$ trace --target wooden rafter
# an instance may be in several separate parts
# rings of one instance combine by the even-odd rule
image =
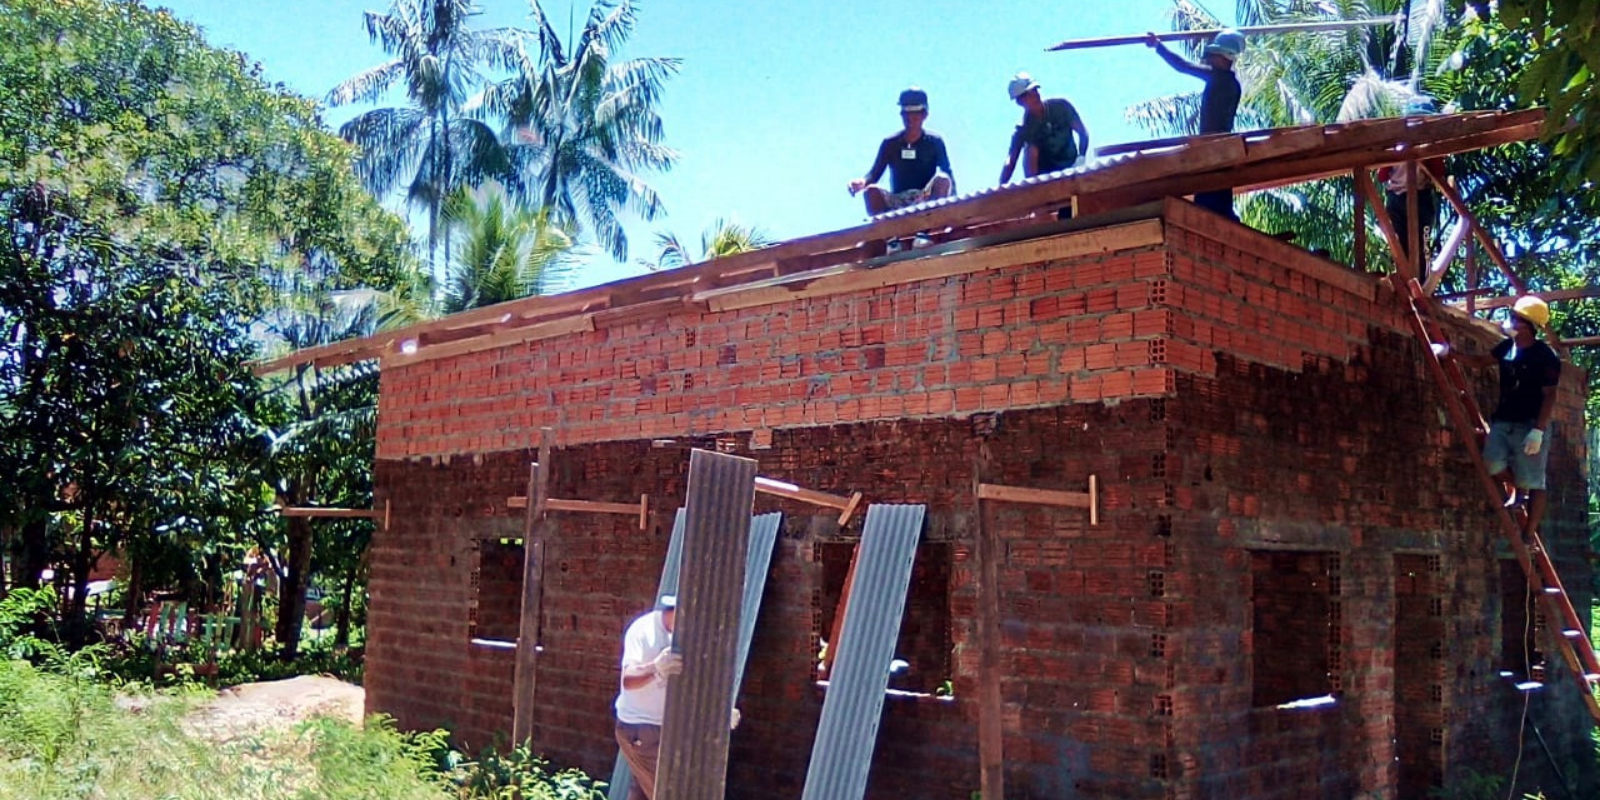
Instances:
[[[920,230],[969,231],[999,225],[1071,204],[1087,215],[1224,187],[1247,191],[1349,173],[1352,169],[1429,158],[1534,137],[1543,123],[1542,110],[1516,112],[1483,112],[1363,121],[1337,125],[1318,125],[1148,143],[1134,156],[1119,157],[1101,165],[978,192],[968,196],[897,211],[850,228],[809,236],[750,252],[562,294],[518,300],[364,338],[317,346],[252,366],[261,375],[308,364],[325,367],[379,358],[392,366],[585,331],[700,308],[710,291],[863,260],[867,243],[908,236]]]
[[[1514,271],[1491,235],[1478,222],[1456,189],[1424,163],[1420,167],[1445,198],[1462,218],[1468,221],[1473,233],[1485,251],[1496,264],[1512,286],[1519,294],[1527,292],[1527,286]]]

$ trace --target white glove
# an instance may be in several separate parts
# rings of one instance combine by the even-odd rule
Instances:
[[[1432,343],[1431,348],[1434,355],[1439,358],[1444,358],[1450,355],[1451,349],[1449,343]]]
[[[680,674],[683,669],[682,656],[670,650],[662,650],[662,652],[650,663],[656,675],[665,678]]]
[[[730,720],[730,730],[736,730],[741,720],[741,714],[738,708],[734,707],[731,711]]]
[[[1536,428],[1530,431],[1525,438],[1523,446],[1523,451],[1525,455],[1532,456],[1536,455],[1541,451],[1544,436],[1543,431]]]

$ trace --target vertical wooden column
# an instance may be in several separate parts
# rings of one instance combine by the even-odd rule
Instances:
[[[551,461],[552,429],[541,428],[538,460],[530,468],[527,506],[524,525],[524,549],[523,586],[515,668],[513,714],[513,745],[525,744],[534,734],[533,718],[536,694],[536,679],[542,611],[542,587],[546,518],[545,502],[548,497],[549,466]]]
[[[1422,243],[1419,195],[1420,174],[1415,159],[1404,164],[1406,183],[1406,203],[1408,223],[1405,242],[1406,252],[1410,259],[1408,266],[1411,272],[1405,279],[1417,278],[1419,281],[1427,279],[1422,273],[1422,264],[1426,262],[1423,254]]]
[[[1352,178],[1356,186],[1354,193],[1354,241],[1352,266],[1356,271],[1364,273],[1367,271],[1367,243],[1368,233],[1366,215],[1366,196],[1360,189],[1360,179],[1357,174],[1362,170],[1357,170],[1352,173]]]
[[[980,452],[974,463],[973,495],[976,509],[974,550],[977,593],[977,636],[979,648],[978,668],[980,785],[983,800],[1004,800],[1003,712],[1000,659],[999,546],[987,521],[987,508],[979,493],[979,485],[985,482],[990,466],[990,457],[986,445],[980,445]]]

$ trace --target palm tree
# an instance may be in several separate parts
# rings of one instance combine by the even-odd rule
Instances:
[[[362,148],[356,172],[372,192],[383,198],[403,186],[408,204],[428,211],[430,262],[436,260],[442,207],[446,198],[463,185],[475,186],[488,177],[501,176],[510,165],[496,133],[485,122],[464,113],[482,80],[479,67],[502,67],[511,53],[521,50],[524,32],[514,29],[472,30],[468,23],[481,11],[471,0],[394,0],[387,13],[364,12],[367,35],[391,58],[346,80],[326,96],[331,106],[377,101],[398,84],[404,84],[407,106],[380,108],[362,113],[340,127],[341,136]]]
[[[679,58],[641,58],[618,61],[613,58],[632,33],[637,18],[631,0],[596,0],[574,47],[569,49],[556,32],[538,0],[530,0],[537,54],[524,47],[508,56],[506,64],[514,76],[489,87],[484,94],[484,109],[506,120],[512,132],[506,149],[516,175],[508,189],[524,203],[551,210],[556,222],[591,232],[597,242],[619,260],[626,260],[628,243],[618,216],[629,210],[650,221],[662,213],[661,199],[643,178],[646,172],[671,169],[677,154],[663,145],[663,125],[656,110],[666,81],[679,69]]]
[[[1404,24],[1333,32],[1283,34],[1253,39],[1238,67],[1243,90],[1238,129],[1277,127],[1398,115],[1412,99],[1432,94],[1439,64],[1454,48],[1452,34],[1444,27],[1448,16],[1444,0],[1335,0],[1326,3],[1297,0],[1239,0],[1236,15],[1239,26],[1407,15]],[[1354,208],[1354,185],[1349,179],[1331,179],[1250,195],[1244,199],[1242,219],[1249,225],[1268,231],[1295,230],[1297,242],[1308,248],[1326,250],[1333,258],[1349,260],[1354,244],[1348,223]],[[1160,135],[1197,131],[1198,92],[1149,100],[1128,110],[1129,119]],[[1189,0],[1174,0],[1173,29],[1190,30],[1222,27],[1217,19]],[[1205,42],[1191,43],[1191,56],[1197,57]]]
[[[675,268],[758,249],[772,244],[772,239],[760,228],[720,218],[702,232],[700,258],[694,258],[687,247],[671,232],[663,232],[656,234],[656,242],[659,252],[655,262],[640,260],[639,264],[652,271]]]
[[[446,314],[539,294],[571,269],[575,262],[575,242],[568,228],[555,222],[548,209],[529,210],[510,203],[503,192],[491,189],[478,201],[464,191],[452,197],[445,209],[445,224],[460,233],[446,277],[442,309]]]

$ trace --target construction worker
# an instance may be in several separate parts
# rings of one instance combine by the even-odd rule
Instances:
[[[1025,177],[1033,177],[1071,168],[1082,164],[1089,149],[1089,133],[1074,106],[1067,100],[1060,98],[1041,99],[1040,86],[1027,72],[1019,72],[1008,82],[1009,97],[1025,110],[1023,119],[1014,132],[1000,178],[1000,185],[1010,181],[1020,156]]]
[[[901,131],[883,140],[871,168],[865,177],[851,180],[848,188],[852,196],[863,192],[866,211],[875,216],[891,210],[952,195],[954,188],[953,174],[943,139],[923,128],[928,114],[928,96],[923,90],[913,87],[900,93],[898,101],[904,126]],[[888,190],[876,184],[887,168],[890,175],[890,186]]]
[[[633,621],[626,630],[621,665],[620,689],[614,705],[616,717],[615,736],[634,777],[627,800],[654,800],[656,774],[668,681],[683,671],[682,657],[672,650],[671,642],[675,621],[676,596],[663,594],[652,611]]]
[[[1536,296],[1523,296],[1516,301],[1505,325],[1508,338],[1498,343],[1489,354],[1452,354],[1447,345],[1435,345],[1440,355],[1453,357],[1469,366],[1484,368],[1497,364],[1499,372],[1500,396],[1482,454],[1488,470],[1497,478],[1515,487],[1511,502],[1527,501],[1526,535],[1537,531],[1546,507],[1546,473],[1549,451],[1545,438],[1554,409],[1561,366],[1558,354],[1540,339],[1540,332],[1549,324],[1550,312],[1547,303]]]
[[[1203,63],[1191,62],[1166,48],[1154,32],[1147,33],[1147,45],[1155,49],[1160,56],[1177,71],[1203,79],[1206,85],[1202,93],[1199,134],[1232,133],[1242,91],[1233,66],[1245,47],[1245,38],[1236,31],[1224,29],[1204,48]],[[1238,219],[1234,212],[1232,189],[1196,193],[1194,201],[1197,205],[1234,220]]]
[[[675,626],[677,599],[675,595],[661,595],[653,610],[635,619],[626,629],[621,664],[620,690],[614,704],[616,719],[615,736],[633,777],[627,800],[654,800],[657,768],[668,682],[683,671],[683,659],[672,647],[672,637]],[[740,712],[734,708],[730,720],[730,729],[738,727]]]
[[[1440,197],[1431,180],[1422,173],[1423,166],[1443,179],[1445,175],[1445,158],[1437,157],[1426,161],[1417,168],[1417,201],[1420,226],[1419,240],[1422,252],[1415,260],[1420,270],[1419,280],[1425,283],[1429,277],[1429,254],[1431,250],[1431,235],[1439,216]],[[1378,179],[1386,191],[1385,207],[1402,246],[1410,249],[1409,188],[1407,169],[1402,166],[1385,166],[1378,170]],[[1425,115],[1437,113],[1436,106],[1430,98],[1418,96],[1406,101],[1405,116]]]

